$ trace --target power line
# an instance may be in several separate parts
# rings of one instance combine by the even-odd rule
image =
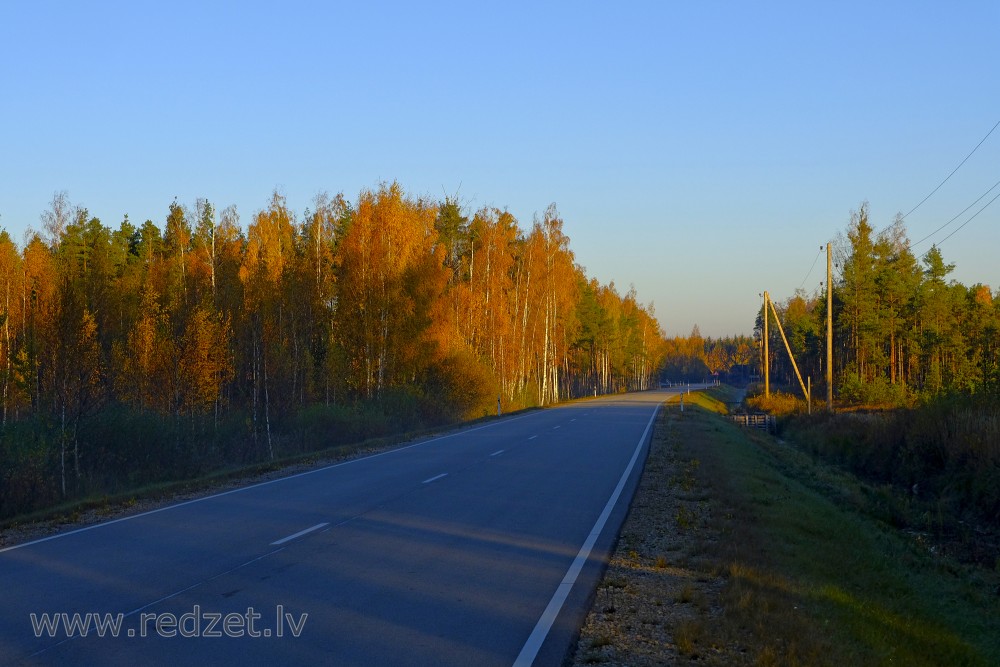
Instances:
[[[800,291],[804,286],[804,285],[810,276],[817,262],[820,255],[823,251],[823,248],[821,247],[819,252],[814,259],[813,263],[805,277],[799,287]]]
[[[986,135],[975,147],[941,183],[936,187],[915,206],[907,213],[903,217],[904,219],[918,208],[939,190],[965,163],[979,148],[1000,124],[999,120]]]
[[[947,236],[935,245],[939,245],[948,239],[960,230],[975,218],[1000,197],[1000,193],[999,193],[978,211],[967,220],[954,230]]]
[[[1000,186],[1000,181],[997,181],[995,184],[959,213],[935,230],[921,239],[915,242],[909,244],[910,249],[918,245],[929,239],[936,234],[951,224],[984,198],[998,186]],[[962,226],[955,230],[944,239],[948,238],[970,221],[966,221]]]

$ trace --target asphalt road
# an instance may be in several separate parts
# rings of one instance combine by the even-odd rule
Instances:
[[[655,411],[670,392],[656,391],[581,402],[501,419],[379,454],[105,523],[0,551],[0,664],[207,664],[464,665],[558,665],[575,637],[607,553],[621,525],[642,466]],[[67,628],[75,613],[86,627]]]

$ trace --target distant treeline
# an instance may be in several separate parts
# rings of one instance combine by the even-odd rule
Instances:
[[[398,184],[362,192],[356,201],[321,195],[298,217],[279,193],[243,227],[233,206],[220,211],[201,199],[190,209],[173,202],[160,226],[148,220],[138,227],[126,218],[113,230],[57,192],[42,219],[44,232],[29,235],[21,249],[2,231],[0,240],[0,518],[84,495],[121,491],[132,486],[387,433],[487,414],[553,402],[569,397],[644,388],[654,381],[664,353],[664,339],[651,307],[641,306],[633,289],[624,294],[587,276],[575,260],[554,205],[525,232],[508,211],[484,207],[470,216],[454,201],[434,202],[407,196]]]
[[[669,381],[702,382],[715,379],[735,385],[745,385],[755,377],[761,364],[758,343],[750,336],[731,336],[720,338],[703,338],[696,324],[689,337],[676,337],[668,339],[665,344],[665,353],[662,378]]]

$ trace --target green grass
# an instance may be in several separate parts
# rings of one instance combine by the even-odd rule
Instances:
[[[760,433],[740,429],[716,416],[718,397],[693,395],[684,405],[699,405],[679,418],[679,432],[689,456],[698,456],[700,478],[714,489],[726,539],[718,556],[729,575],[724,603],[729,631],[718,627],[715,632],[750,632],[757,637],[755,653],[758,664],[846,664],[981,665],[1000,664],[1000,601],[997,572],[965,567],[935,555],[910,538],[841,499],[845,496],[866,499],[862,483],[846,473],[815,463],[811,458]]]
[[[719,414],[728,414],[728,408],[727,403],[735,402],[737,393],[735,389],[723,385],[705,390],[688,393],[671,397],[666,403],[671,406],[679,406],[682,400],[685,408],[696,405],[706,410]]]

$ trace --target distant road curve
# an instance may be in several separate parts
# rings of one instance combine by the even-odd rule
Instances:
[[[5,599],[0,611],[0,664],[171,664],[197,662],[246,665],[320,661],[338,665],[558,665],[573,641],[604,560],[623,519],[642,466],[658,405],[681,387],[591,400],[505,418],[384,452],[0,550],[0,581]]]

